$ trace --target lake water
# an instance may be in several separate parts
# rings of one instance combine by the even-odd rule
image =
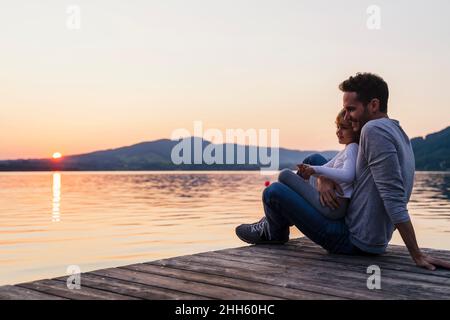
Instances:
[[[256,172],[90,172],[0,173],[0,285],[15,283],[65,275],[69,265],[80,266],[82,272],[170,257],[245,245],[234,235],[234,229],[237,224],[257,221],[262,215],[261,195],[266,180],[275,181],[276,175],[264,176]],[[450,173],[432,173],[418,172],[412,197],[409,207],[420,246],[446,249],[450,249]],[[401,244],[401,238],[395,233],[392,243]],[[297,237],[302,235],[293,227],[291,237]]]

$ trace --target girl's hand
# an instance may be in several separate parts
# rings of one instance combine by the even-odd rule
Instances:
[[[298,169],[297,174],[298,175],[302,177],[303,179],[303,172],[305,171],[306,165],[304,164],[297,164]]]
[[[301,164],[297,165],[298,168],[299,169],[297,173],[299,175],[306,180],[309,180],[310,176],[314,174],[315,174],[315,170],[312,167],[305,164]]]

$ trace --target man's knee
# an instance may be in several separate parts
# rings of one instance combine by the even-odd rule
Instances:
[[[304,164],[313,165],[317,165],[320,163],[324,162],[324,157],[318,153],[314,153],[306,157],[303,161]]]

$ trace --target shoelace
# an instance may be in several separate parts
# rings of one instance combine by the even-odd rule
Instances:
[[[255,232],[255,231],[261,234],[265,227],[265,223],[266,223],[265,219],[264,219],[259,222],[251,225],[251,232]]]

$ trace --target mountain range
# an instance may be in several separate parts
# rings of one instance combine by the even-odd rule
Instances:
[[[142,170],[257,170],[261,167],[267,167],[266,162],[260,161],[259,155],[266,154],[270,158],[271,154],[265,147],[247,146],[235,144],[219,144],[215,145],[208,141],[195,137],[178,140],[163,139],[149,142],[144,142],[129,146],[77,155],[66,156],[59,160],[49,159],[25,159],[0,161],[0,171],[39,171],[58,170],[77,171]],[[223,162],[227,163],[226,159],[229,154],[231,164],[202,164],[187,163],[176,165],[172,160],[172,149],[180,143],[188,143],[191,147],[191,158],[194,158],[194,148],[196,144],[201,146],[201,156],[207,148],[219,150],[223,150]],[[316,151],[301,151],[278,148],[280,163],[280,168],[293,167],[307,156]],[[325,151],[320,153],[330,160],[337,152],[335,151]],[[245,156],[244,162],[238,165],[238,147]],[[257,162],[252,162],[250,156],[253,151],[257,154]],[[210,153],[215,157],[215,152]],[[229,152],[232,148],[233,152]]]
[[[247,146],[232,144],[215,144],[197,137],[191,137],[177,140],[162,139],[119,148],[99,151],[83,154],[66,156],[60,159],[30,159],[4,160],[0,161],[0,171],[51,171],[55,170],[74,171],[153,170],[257,170],[261,167],[268,167],[268,162],[261,161],[260,155],[267,155],[269,160],[272,155],[265,147]],[[441,131],[427,135],[425,138],[419,137],[411,139],[416,161],[416,170],[450,171],[450,126]],[[223,151],[223,163],[229,157],[231,164],[206,164],[204,160],[199,164],[187,163],[176,165],[172,160],[172,150],[180,143],[186,143],[185,145],[190,147],[190,152],[193,157],[196,146],[201,148],[201,154],[208,150],[207,153],[220,159]],[[296,164],[301,162],[308,155],[318,151],[310,150],[294,150],[283,148],[278,148],[280,162],[278,168],[295,168]],[[331,159],[338,151],[320,151],[327,159]],[[245,156],[239,165],[237,153],[239,148]],[[252,162],[250,156],[253,152],[257,157],[256,162]],[[183,156],[185,151],[189,153],[189,149],[185,148],[179,155]]]
[[[411,143],[415,154],[416,170],[431,171],[450,171],[450,127],[447,128],[438,132],[427,135],[425,138],[419,137],[411,139]]]

